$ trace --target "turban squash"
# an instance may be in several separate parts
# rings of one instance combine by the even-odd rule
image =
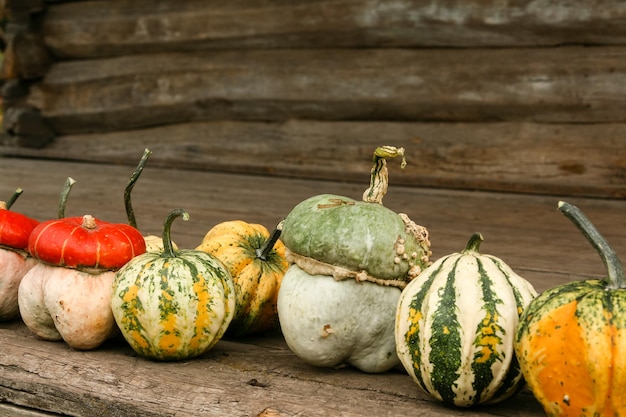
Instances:
[[[28,239],[32,231],[40,222],[20,213],[10,210],[12,205],[24,191],[18,188],[10,199],[6,202],[0,202],[0,321],[12,320],[19,316],[18,299],[18,289],[23,276],[36,264],[36,260],[27,252]]]
[[[386,146],[376,149],[369,188],[365,191],[362,202],[338,195],[322,194],[306,199],[294,207],[283,222],[282,240],[287,248],[287,258],[290,264],[280,287],[277,305],[281,330],[290,349],[304,361],[316,366],[331,367],[350,365],[369,373],[383,372],[398,364],[394,336],[395,308],[403,287],[429,264],[430,246],[427,229],[412,222],[407,215],[397,213],[382,205],[382,199],[387,189],[387,170],[385,157],[402,156],[404,165],[404,149]]]
[[[38,336],[47,340],[63,340],[73,348],[83,350],[95,349],[117,331],[110,307],[110,290],[115,271],[135,256],[145,252],[145,242],[138,230],[126,224],[109,223],[88,215],[64,218],[64,211],[68,193],[74,183],[74,179],[68,178],[59,205],[59,218],[42,222],[30,234],[28,242],[28,252],[39,261],[23,278],[18,289],[18,303],[21,316],[27,327]]]

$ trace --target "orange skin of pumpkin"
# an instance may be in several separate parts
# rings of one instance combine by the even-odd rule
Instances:
[[[626,397],[623,392],[626,382],[626,289],[606,290],[606,281],[590,280],[573,284],[568,287],[573,288],[569,294],[560,293],[556,296],[565,299],[560,303],[544,304],[542,308],[529,310],[526,318],[521,322],[516,342],[516,352],[528,385],[548,416],[626,416]],[[558,292],[558,288],[550,290],[553,294]]]

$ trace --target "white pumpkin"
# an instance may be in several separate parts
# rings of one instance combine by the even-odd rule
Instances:
[[[283,278],[278,297],[278,309],[282,331],[289,348],[298,356],[312,365],[326,367],[337,367],[348,364],[368,373],[383,372],[400,363],[395,351],[394,330],[395,311],[401,292],[400,288],[386,287],[370,282],[359,282],[352,280],[335,281],[331,276],[311,276],[296,265],[291,265]]]
[[[95,275],[83,271],[38,263],[26,273],[20,284],[18,294],[18,304],[23,321],[32,332],[42,339],[53,341],[63,340],[74,349],[89,350],[97,347],[118,331],[110,306],[111,288],[115,275],[113,271],[101,272]]]

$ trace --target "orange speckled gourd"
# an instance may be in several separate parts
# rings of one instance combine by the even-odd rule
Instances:
[[[600,254],[608,270],[608,278],[574,281],[548,289],[533,300],[524,314],[517,329],[515,349],[526,381],[548,416],[610,416],[615,417],[626,416],[626,397],[623,390],[626,385],[626,286],[623,269],[615,253],[583,213],[578,208],[562,201],[558,208],[575,223]]]
[[[185,221],[189,217],[186,211],[179,209],[171,212],[165,222],[163,236],[164,252],[148,252],[134,258],[116,273],[112,286],[111,307],[115,320],[127,342],[139,355],[156,360],[178,360],[196,357],[210,349],[221,339],[233,317],[235,306],[235,293],[233,281],[228,270],[217,258],[202,251],[181,249],[174,251],[170,236],[171,224],[176,217],[182,216]]]

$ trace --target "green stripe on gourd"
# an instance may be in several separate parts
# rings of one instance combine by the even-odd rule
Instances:
[[[396,341],[399,359],[416,382],[425,392],[442,401],[464,407],[480,404],[498,402],[518,392],[522,382],[519,366],[513,353],[513,338],[520,314],[536,294],[531,285],[516,274],[498,258],[487,255],[481,255],[478,250],[483,237],[475,233],[470,239],[464,251],[443,257],[436,261],[404,289],[397,308]]]
[[[449,381],[457,379],[462,362],[460,324],[457,317],[455,278],[452,270],[448,276],[435,308],[431,323],[432,335],[429,340],[430,351],[428,357],[429,361],[432,365],[432,376],[430,380],[433,388],[441,397],[445,401],[451,401],[456,395]]]

